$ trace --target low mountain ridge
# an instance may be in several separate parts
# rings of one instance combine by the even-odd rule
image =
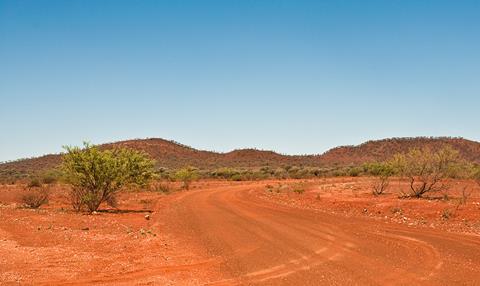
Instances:
[[[434,150],[438,150],[445,146],[449,146],[458,151],[463,158],[474,163],[480,163],[480,143],[478,142],[462,138],[442,137],[413,137],[411,138],[395,138],[371,141],[366,142],[357,146],[343,146],[334,148],[321,155],[322,161],[340,165],[356,165],[373,161],[383,161],[392,158],[395,154],[408,152],[411,148],[422,148],[426,147]]]
[[[186,166],[192,166],[203,169],[213,169],[225,167],[238,168],[253,168],[267,166],[274,167],[297,166],[322,167],[344,166],[359,165],[367,162],[387,160],[396,154],[406,152],[412,148],[420,148],[427,147],[435,150],[447,145],[459,151],[465,159],[480,164],[480,142],[460,138],[440,137],[417,137],[415,138],[393,138],[366,142],[357,146],[343,146],[334,148],[320,155],[285,155],[274,152],[254,149],[240,149],[225,153],[200,150],[172,141],[157,138],[128,140],[100,145],[101,148],[125,147],[143,151],[157,161],[158,167],[174,169]],[[47,170],[57,167],[61,162],[62,154],[52,154],[36,158],[26,159],[0,164],[0,176],[26,175]]]

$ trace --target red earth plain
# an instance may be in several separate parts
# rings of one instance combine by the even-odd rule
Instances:
[[[399,199],[400,190],[407,189],[407,183],[400,180],[392,182],[387,194],[376,197],[371,194],[372,178],[329,178],[316,180],[291,180],[246,182],[204,181],[195,183],[189,191],[177,191],[167,195],[158,192],[132,191],[120,194],[118,210],[104,207],[97,214],[74,213],[68,202],[66,185],[51,186],[49,203],[36,211],[22,207],[20,197],[25,188],[21,185],[0,185],[0,285],[7,285],[476,285],[480,285],[480,187],[471,181],[451,181],[449,193],[440,193],[429,199]]]

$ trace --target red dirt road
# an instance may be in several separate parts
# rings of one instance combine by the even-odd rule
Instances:
[[[362,184],[369,185],[364,179],[334,179],[323,182],[317,181],[303,195],[284,190],[278,193],[266,191],[266,184],[298,184],[302,182],[201,182],[191,191],[175,193],[167,196],[151,192],[127,192],[120,196],[120,207],[124,212],[104,212],[93,215],[76,214],[68,210],[68,203],[61,195],[64,190],[61,185],[48,206],[36,211],[19,208],[12,197],[16,187],[0,189],[0,256],[0,285],[480,285],[480,236],[429,228],[432,217],[425,226],[391,222],[353,212],[353,216],[331,213],[331,199],[340,201],[333,206],[345,208],[355,200],[359,200],[352,208],[357,208],[367,202],[382,205],[390,201],[401,205],[406,215],[410,216],[412,210],[418,211],[418,203],[429,209],[448,206],[449,203],[424,201],[398,202],[394,193],[382,198],[373,198]],[[462,217],[468,217],[468,224],[476,226],[478,197],[474,197],[463,210]],[[331,198],[325,192],[320,200],[315,199],[316,191],[334,185]],[[306,209],[301,203],[308,202],[310,197],[322,211]],[[346,185],[351,184],[364,189],[362,194]],[[152,210],[150,220],[145,219],[145,209]],[[291,198],[293,202],[279,200],[284,197]],[[348,196],[352,189],[357,197]],[[408,205],[414,203],[416,207],[410,210]]]
[[[179,236],[187,236],[205,249],[214,262],[211,266],[224,273],[224,280],[212,281],[211,285],[417,285],[480,285],[480,237],[472,235],[456,234],[426,229],[411,228],[401,225],[391,225],[363,218],[348,218],[278,205],[262,200],[256,195],[265,184],[252,184],[226,188],[222,187],[195,191],[186,194],[179,200],[174,212],[175,221],[171,226],[171,230]]]

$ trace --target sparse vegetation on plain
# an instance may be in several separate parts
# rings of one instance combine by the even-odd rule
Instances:
[[[348,146],[335,148],[321,155],[288,156],[266,151],[252,149],[238,150],[227,153],[218,153],[199,150],[171,141],[155,138],[123,141],[99,146],[102,150],[120,147],[138,150],[146,153],[157,162],[156,167],[160,176],[164,178],[172,177],[177,171],[185,166],[192,166],[198,169],[199,178],[218,178],[237,181],[269,179],[267,178],[294,179],[315,178],[337,176],[361,176],[367,174],[364,169],[360,168],[364,163],[389,161],[395,154],[406,153],[413,148],[421,149],[428,148],[434,151],[448,145],[458,151],[462,157],[473,163],[480,164],[480,143],[460,138],[439,137],[441,138],[419,137],[417,138],[396,138],[367,142],[357,146]],[[33,176],[38,176],[50,170],[54,170],[61,164],[63,155],[58,154],[7,162],[0,164],[0,181],[8,183],[25,180]]]
[[[268,212],[260,220],[277,219],[274,225],[280,225],[284,222],[309,222],[309,218],[315,217],[308,226],[298,226],[304,229],[314,229],[326,221],[336,227],[343,222],[346,230],[356,226],[350,222],[358,216],[375,219],[355,221],[363,225],[356,232],[372,226],[381,227],[383,222],[395,222],[389,227],[406,227],[421,234],[423,226],[440,230],[478,232],[475,222],[479,216],[478,192],[471,192],[478,187],[473,180],[459,180],[459,178],[478,178],[478,170],[450,150],[434,149],[429,153],[409,151],[390,160],[359,165],[319,167],[289,165],[257,167],[224,167],[209,169],[198,169],[194,167],[174,168],[161,167],[162,161],[156,165],[142,152],[114,148],[110,149],[87,145],[82,148],[67,148],[62,167],[62,177],[52,169],[52,176],[45,172],[34,173],[13,186],[2,186],[0,212],[9,216],[11,225],[24,227],[28,221],[36,233],[27,240],[34,241],[45,234],[71,238],[62,242],[61,249],[75,249],[76,235],[94,245],[100,236],[107,237],[112,246],[110,252],[122,249],[126,244],[131,243],[129,250],[133,257],[141,257],[143,249],[138,249],[138,240],[150,241],[142,245],[153,251],[159,252],[174,248],[164,243],[165,239],[174,237],[170,231],[185,228],[185,221],[195,226],[186,228],[185,233],[207,229],[213,224],[206,223],[196,228],[206,217],[212,222],[225,221],[222,225],[228,228],[238,217],[230,215],[230,210],[223,206],[228,203],[241,208],[235,214],[245,215],[239,223],[248,230],[248,224],[242,224],[258,212]],[[27,192],[28,196],[15,198],[15,207],[3,207],[12,202],[6,191],[18,189],[20,193],[27,184],[36,191]],[[92,212],[92,216],[73,215],[64,209],[66,191],[74,210]],[[413,187],[419,188],[424,184],[432,190],[441,185],[438,191],[425,192],[420,196],[412,195],[411,175],[414,181]],[[176,195],[175,190],[188,189],[193,181],[198,179],[194,186],[201,192],[184,192]],[[201,221],[188,214],[196,207],[209,210],[201,212]],[[117,197],[122,204],[122,209],[95,211],[107,205],[117,207]],[[428,200],[401,200],[397,194],[403,191],[411,198],[428,198]],[[99,257],[105,253],[105,244],[99,243],[94,250]],[[44,198],[40,188],[50,188],[51,198]],[[222,237],[223,229],[210,228],[217,237]],[[48,206],[39,211],[26,210],[23,206],[30,208],[42,207],[48,201]],[[219,191],[231,192],[242,196],[220,195]],[[146,185],[145,192],[137,192],[139,185]],[[302,239],[303,233],[292,227],[294,233],[299,233],[298,239]],[[20,225],[16,220],[19,212],[23,218]],[[297,214],[305,209],[309,211],[297,218]],[[329,215],[311,216],[318,211]],[[158,259],[152,259],[149,265],[156,263]],[[209,201],[209,196],[214,196],[215,200]],[[377,197],[373,201],[372,192]],[[18,230],[17,235],[25,233]],[[387,244],[386,251],[391,251]]]

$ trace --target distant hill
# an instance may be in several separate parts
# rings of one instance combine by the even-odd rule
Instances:
[[[447,145],[459,151],[460,155],[465,159],[472,162],[480,163],[480,143],[462,138],[440,137],[415,137],[413,138],[395,138],[372,141],[367,142],[357,146],[345,146],[334,148],[321,155],[321,160],[326,164],[349,165],[356,165],[372,161],[383,161],[392,158],[395,154],[408,152],[411,148],[420,148],[427,147],[433,150],[437,150]]]
[[[480,142],[460,138],[438,137],[440,138],[419,137],[415,138],[394,138],[367,142],[357,146],[345,146],[334,148],[321,155],[292,156],[279,154],[272,151],[266,151],[254,149],[246,149],[236,150],[226,153],[220,153],[200,150],[172,141],[154,138],[123,141],[101,145],[102,148],[125,147],[144,151],[157,161],[157,166],[172,169],[179,168],[185,166],[193,166],[203,169],[212,169],[224,167],[241,168],[251,168],[267,166],[275,167],[288,166],[300,166],[321,167],[344,166],[357,165],[373,161],[381,161],[391,158],[394,154],[406,152],[415,147],[421,148],[426,146],[435,150],[447,145],[457,149],[464,158],[473,162],[480,163]],[[55,168],[61,163],[61,154],[54,154],[30,159],[26,159],[0,164],[0,176],[24,175]]]

